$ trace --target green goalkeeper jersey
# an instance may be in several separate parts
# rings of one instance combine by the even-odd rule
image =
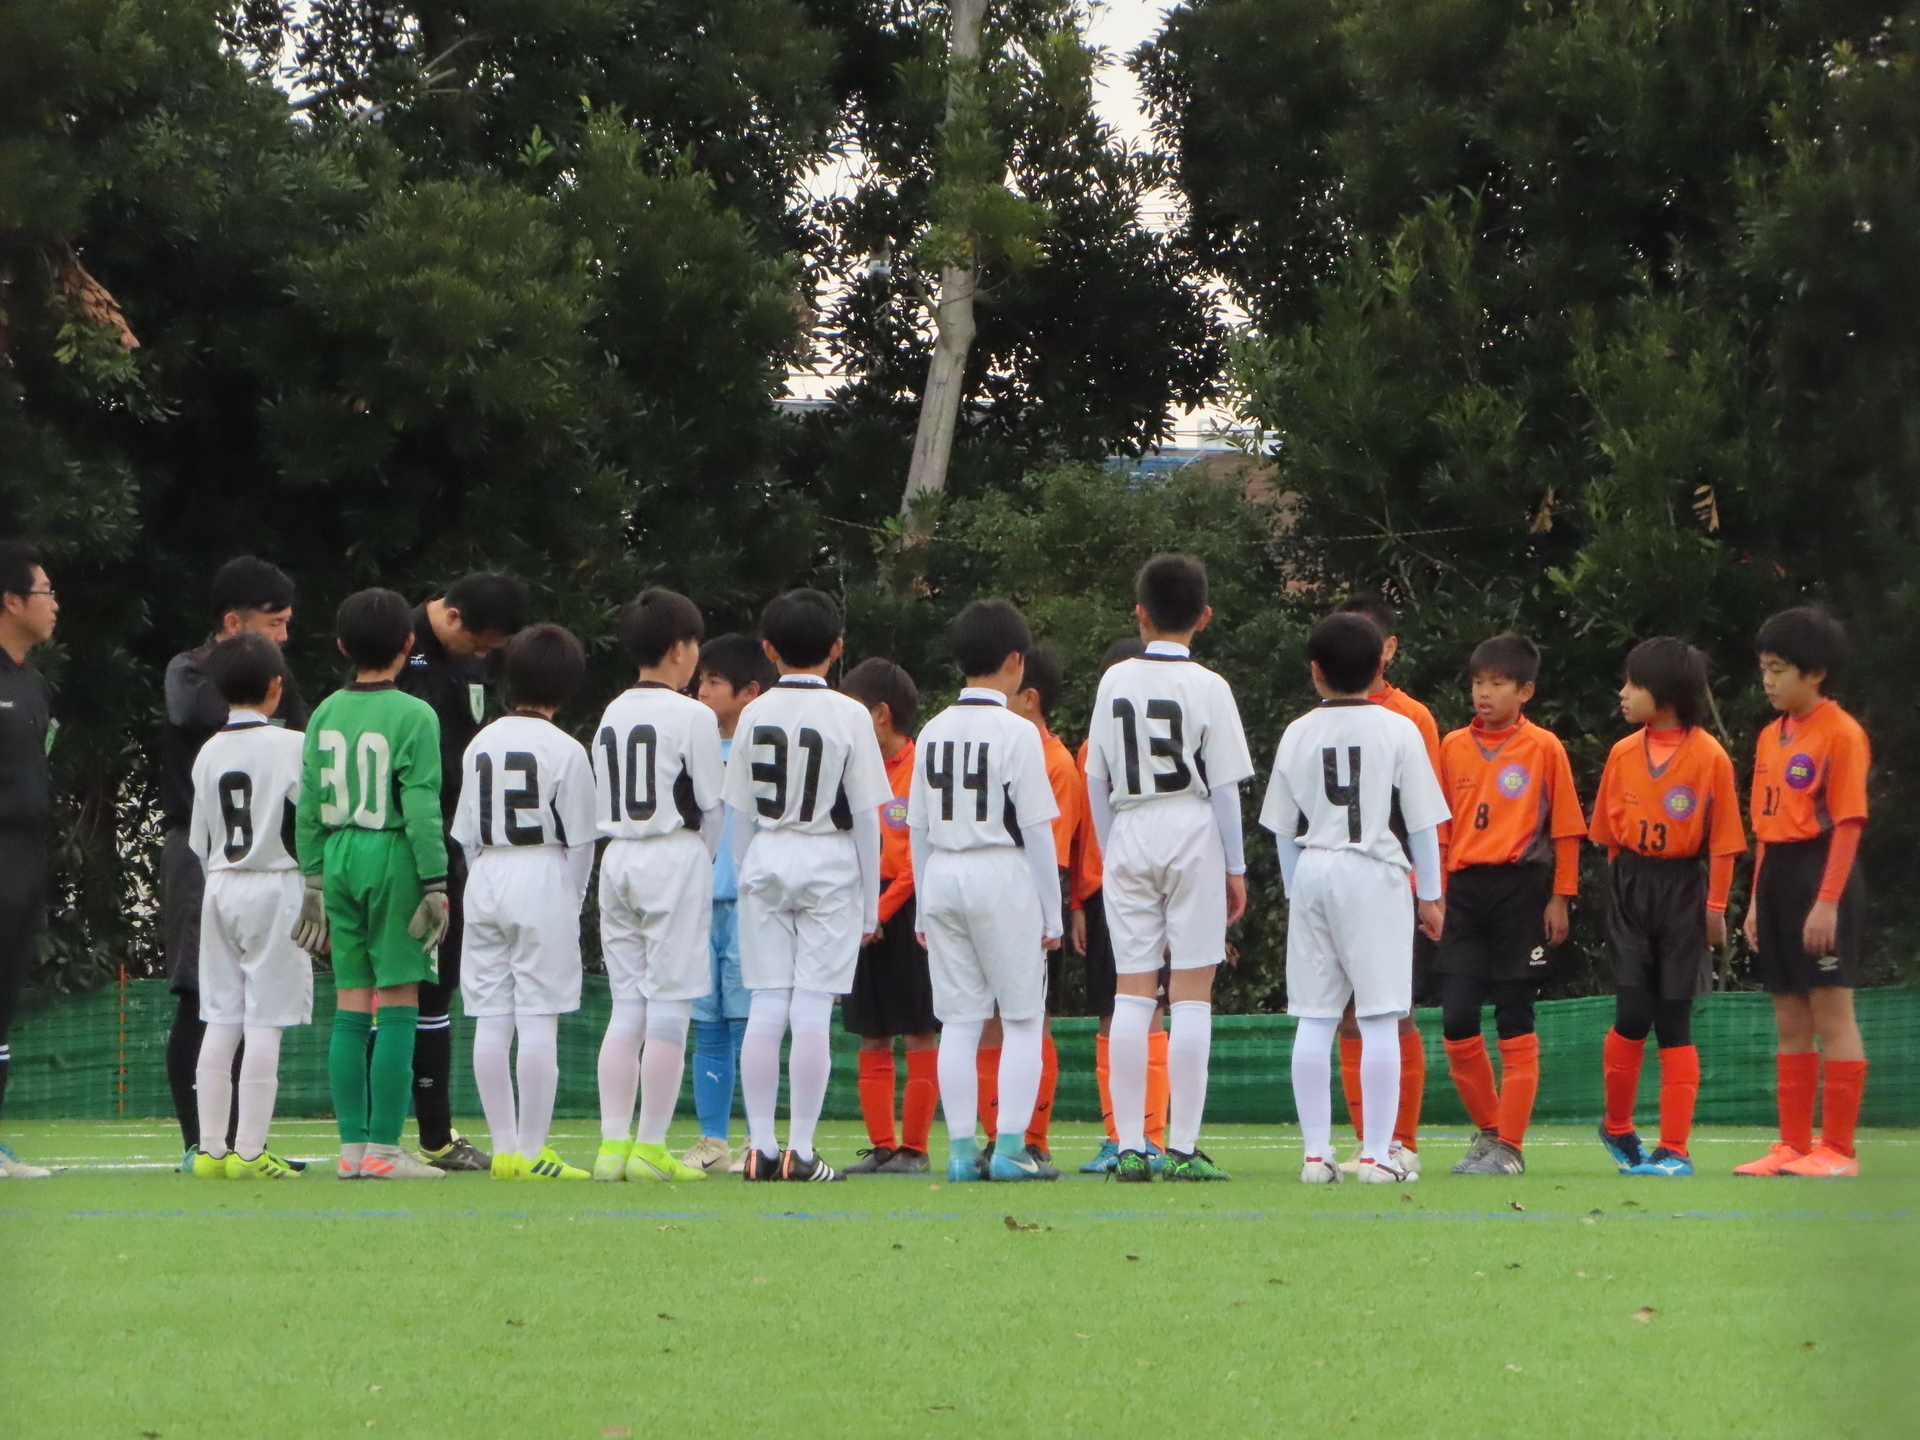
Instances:
[[[296,816],[298,851],[304,873],[322,873],[326,838],[342,830],[404,831],[422,883],[443,878],[447,870],[440,797],[441,773],[438,720],[430,706],[387,683],[351,684],[327,697],[314,711],[305,734],[302,789]]]

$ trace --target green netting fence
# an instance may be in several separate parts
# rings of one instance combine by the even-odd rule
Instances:
[[[176,1004],[162,980],[136,980],[123,986],[55,1000],[23,1016],[14,1026],[6,1114],[18,1119],[108,1119],[171,1115],[164,1070],[164,1041]],[[1704,1124],[1772,1125],[1773,1031],[1770,1000],[1760,993],[1719,993],[1699,1001],[1694,1029],[1703,1069],[1698,1118]],[[1280,1123],[1294,1121],[1288,1065],[1294,1025],[1285,1015],[1216,1016],[1207,1119],[1216,1123]],[[1543,1002],[1538,1008],[1542,1075],[1535,1116],[1546,1123],[1592,1123],[1601,1114],[1601,1043],[1613,1015],[1610,996]],[[1857,1009],[1872,1067],[1862,1122],[1878,1126],[1920,1126],[1920,989],[1888,988],[1857,992]],[[556,1112],[567,1119],[597,1116],[595,1057],[610,1008],[606,979],[587,976],[581,1011],[563,1018],[560,1031],[561,1081]],[[316,1118],[331,1113],[324,1060],[333,1007],[332,987],[320,976],[313,1025],[288,1031],[283,1046],[278,1113]],[[1062,1120],[1087,1121],[1100,1118],[1092,1065],[1096,1022],[1088,1018],[1057,1018],[1053,1024],[1062,1067],[1055,1114]],[[1438,1010],[1421,1010],[1416,1017],[1427,1039],[1429,1064],[1425,1114],[1433,1124],[1464,1124],[1465,1117],[1445,1071]],[[825,1111],[830,1119],[857,1119],[855,1039],[835,1027],[835,1068]],[[460,1116],[480,1114],[470,1069],[471,1023],[455,1016],[454,1109]],[[1650,1117],[1656,1105],[1658,1068],[1650,1053],[1643,1077],[1642,1106]],[[690,1086],[682,1095],[682,1114],[691,1114]]]

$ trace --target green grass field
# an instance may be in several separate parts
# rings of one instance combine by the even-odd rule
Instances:
[[[1493,1181],[1446,1176],[1462,1137],[1429,1135],[1429,1177],[1410,1187],[1300,1187],[1297,1138],[1249,1128],[1209,1130],[1202,1144],[1237,1176],[1230,1186],[1123,1188],[1075,1174],[1051,1186],[960,1186],[877,1177],[830,1187],[507,1185],[468,1175],[435,1184],[342,1185],[321,1170],[279,1185],[197,1182],[165,1168],[178,1156],[169,1122],[10,1126],[23,1156],[73,1169],[0,1192],[0,1354],[6,1356],[0,1430],[11,1437],[564,1437],[728,1435],[761,1425],[791,1436],[1396,1435],[1467,1437],[1902,1436],[1919,1429],[1900,1395],[1920,1370],[1919,1134],[1869,1133],[1858,1182],[1743,1181],[1725,1173],[1765,1145],[1758,1132],[1706,1131],[1691,1182],[1619,1178],[1587,1134],[1538,1130],[1526,1177]],[[274,1132],[285,1154],[326,1155],[331,1127],[294,1121]],[[1055,1127],[1058,1159],[1076,1163],[1094,1147],[1092,1126]],[[593,1126],[569,1121],[555,1139],[564,1156],[591,1163]],[[858,1135],[844,1124],[823,1135],[828,1158],[850,1159]]]

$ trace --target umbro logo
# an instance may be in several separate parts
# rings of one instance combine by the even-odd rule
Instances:
[[[1839,967],[1839,958],[1835,955],[1828,954],[1820,957],[1817,962],[1817,968],[1823,972],[1837,971]]]

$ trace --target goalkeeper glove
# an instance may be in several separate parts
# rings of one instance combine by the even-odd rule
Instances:
[[[321,955],[327,946],[328,926],[323,895],[323,878],[319,875],[304,876],[304,888],[299,916],[291,934],[294,943],[311,955]]]
[[[445,879],[425,883],[423,897],[408,926],[408,934],[421,943],[425,952],[430,956],[435,954],[449,927],[450,919],[450,903]]]

